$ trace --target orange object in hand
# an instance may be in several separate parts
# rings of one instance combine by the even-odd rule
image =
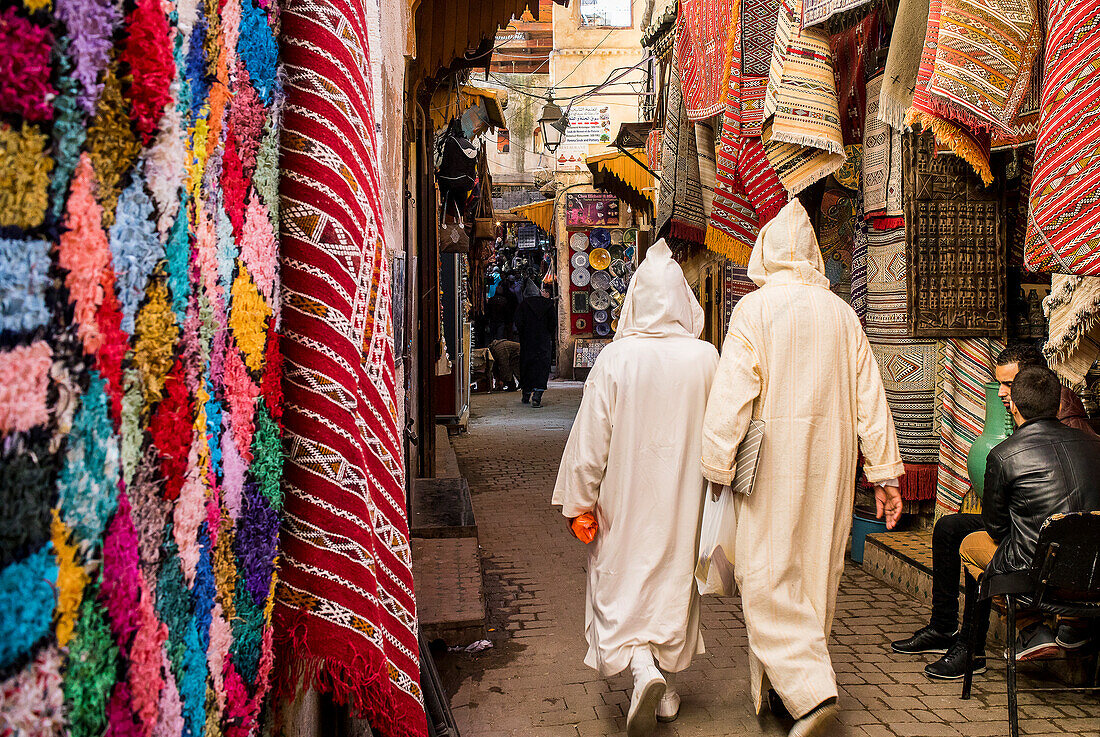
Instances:
[[[590,544],[595,537],[598,530],[598,525],[595,517],[593,513],[589,512],[581,515],[573,519],[571,523],[571,529],[574,535],[580,540],[586,544]]]

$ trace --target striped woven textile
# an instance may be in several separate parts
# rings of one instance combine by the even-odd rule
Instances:
[[[1052,0],[1050,6],[1040,131],[1037,142],[1025,257],[1027,269],[1100,277],[1100,155],[1100,127],[1095,122],[1100,113],[1100,66],[1095,62],[1100,55],[1100,17],[1095,0]]]
[[[973,131],[946,116],[949,111],[955,116],[961,118],[966,116],[961,108],[952,109],[951,104],[942,98],[934,103],[928,86],[934,73],[941,22],[942,0],[931,0],[927,20],[927,29],[914,90],[912,106],[906,116],[906,125],[918,125],[933,132],[937,145],[962,158],[972,166],[987,186],[992,183],[993,177],[990,163],[991,139],[987,130]]]
[[[805,0],[801,21],[803,27],[809,27],[819,25],[824,23],[834,16],[869,4],[873,0]]]
[[[723,82],[724,70],[718,60],[724,57],[736,0],[681,0],[677,17],[675,63],[679,68],[687,118],[692,121],[701,121],[723,112],[725,101]]]
[[[940,390],[942,399],[939,450],[939,468],[936,498],[936,516],[958,512],[970,488],[966,459],[972,444],[982,431],[985,418],[985,391],[983,384],[994,380],[993,370],[995,358],[1004,347],[1004,343],[996,339],[951,339],[940,343]]]
[[[863,179],[864,217],[880,230],[904,226],[902,199],[902,140],[900,132],[879,118],[880,92],[884,75],[880,71],[867,81],[867,109],[864,122],[862,169]]]
[[[903,227],[887,230],[871,230],[867,232],[866,289],[867,293],[866,332],[870,340],[903,338],[908,335],[906,276],[907,269],[905,231]]]
[[[860,320],[861,324],[865,326],[867,307],[867,269],[868,247],[868,228],[863,209],[863,198],[857,192],[855,226],[853,237],[851,290],[851,298],[850,305]]]
[[[662,137],[662,158],[663,164],[657,214],[655,220],[658,233],[667,238],[674,248],[705,243],[707,223],[704,210],[695,125],[687,117],[682,95],[679,72],[674,64],[671,72],[668,95],[668,112]]]
[[[1043,304],[1049,319],[1049,338],[1044,347],[1044,352],[1052,369],[1058,373],[1063,382],[1080,392],[1085,386],[1085,376],[1100,355],[1100,277],[1084,277],[1056,274],[1052,276],[1052,291]]]
[[[1035,0],[942,0],[935,66],[928,85],[933,107],[943,116],[972,129],[986,129],[991,133],[1008,132],[1030,83],[1033,65],[1043,37],[1036,14]]]
[[[841,168],[846,161],[829,36],[820,28],[800,28],[803,0],[781,0],[764,104],[764,124],[762,135],[765,152],[783,186],[792,194],[796,194],[820,179]]]

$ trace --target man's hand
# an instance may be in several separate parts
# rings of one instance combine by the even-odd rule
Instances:
[[[902,500],[898,486],[889,486],[883,487],[875,486],[874,491],[876,502],[876,516],[879,520],[884,518],[888,529],[893,529],[899,520],[902,512]]]

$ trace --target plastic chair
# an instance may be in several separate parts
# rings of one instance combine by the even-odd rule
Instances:
[[[1016,675],[1016,618],[1018,612],[1025,611],[1082,618],[1100,618],[1100,512],[1080,512],[1052,515],[1041,527],[1032,569],[997,575],[982,575],[977,587],[968,586],[964,615],[969,633],[962,699],[970,699],[973,659],[977,644],[977,635],[973,620],[976,601],[1002,595],[1006,601],[1008,642],[1007,685],[1011,737],[1019,736],[1017,696],[1018,692],[1055,691],[1100,691],[1097,685],[1097,656],[1091,643],[1090,685],[1082,687],[1042,688],[1018,689]]]

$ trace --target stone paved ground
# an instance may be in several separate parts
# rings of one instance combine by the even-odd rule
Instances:
[[[569,535],[563,517],[549,504],[557,466],[580,395],[580,384],[555,384],[547,394],[543,410],[521,406],[518,394],[475,396],[469,434],[452,440],[469,483],[480,533],[490,631],[495,648],[476,655],[449,653],[437,658],[462,737],[583,737],[624,733],[630,683],[626,674],[605,680],[583,665],[584,546]],[[1008,734],[1003,664],[991,661],[990,671],[976,679],[974,700],[960,701],[961,684],[931,682],[921,672],[927,659],[894,656],[886,650],[888,641],[909,633],[927,621],[928,605],[900,594],[850,564],[842,580],[831,650],[840,685],[841,720],[834,737],[982,737]],[[705,597],[703,617],[707,650],[679,680],[683,703],[678,722],[658,726],[657,736],[784,735],[786,726],[767,715],[759,720],[752,714],[747,681],[747,643],[738,599]],[[1021,694],[1021,729],[1027,735],[1100,734],[1100,702],[1095,695],[1067,694]]]

